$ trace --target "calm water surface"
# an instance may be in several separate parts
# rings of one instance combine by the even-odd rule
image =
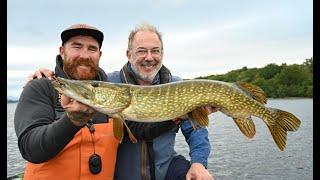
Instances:
[[[210,139],[212,148],[209,160],[208,169],[214,176],[216,180],[252,179],[267,180],[303,180],[313,179],[313,99],[270,99],[267,105],[269,107],[277,108],[291,112],[301,120],[301,124],[300,129],[296,132],[289,132],[287,138],[287,147],[283,152],[278,149],[271,136],[268,129],[261,119],[253,118],[256,128],[256,136],[252,139],[246,138],[239,130],[231,118],[219,112],[210,115],[210,124],[208,129],[210,134]],[[17,146],[17,139],[14,131],[13,122],[13,116],[17,103],[9,103],[7,107],[7,177],[23,171],[25,162],[21,156]],[[177,152],[183,154],[188,158],[189,150],[183,136],[179,131],[175,147]]]

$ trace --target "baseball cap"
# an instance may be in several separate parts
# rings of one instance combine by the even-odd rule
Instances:
[[[77,36],[79,35],[90,36],[96,39],[99,44],[100,48],[101,48],[104,36],[102,32],[98,29],[96,27],[85,24],[74,24],[66,29],[61,33],[61,37],[62,43],[63,44],[68,41],[71,37]]]

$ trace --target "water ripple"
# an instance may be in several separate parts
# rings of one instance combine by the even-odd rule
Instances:
[[[305,179],[303,180],[313,179],[313,99],[273,99],[268,102],[267,106],[277,108],[291,112],[297,116],[302,121],[299,131],[292,133],[288,133],[287,146],[284,152],[279,150],[273,141],[268,129],[262,121],[257,118],[253,118],[257,132],[254,138],[249,140],[239,131],[232,119],[219,112],[210,115],[210,123],[208,128],[209,132],[209,137],[212,147],[208,165],[208,170],[214,175],[215,179],[230,180],[238,179],[243,180],[253,180],[257,179],[266,180],[296,180]],[[21,156],[17,146],[17,140],[13,126],[13,116],[16,104],[7,104],[7,177],[16,174],[24,170],[25,162]],[[189,159],[189,154],[188,146],[181,132],[178,132],[175,147],[176,151]]]

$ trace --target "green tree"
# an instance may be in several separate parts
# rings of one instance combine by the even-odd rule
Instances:
[[[251,69],[247,69],[246,71],[242,71],[237,78],[237,81],[250,82],[251,82],[258,78],[258,70],[257,68],[253,68]]]
[[[295,64],[291,65],[284,63],[279,66],[273,63],[269,64],[262,68],[247,68],[246,66],[242,68],[237,70],[233,70],[225,74],[213,75],[208,76],[199,78],[216,80],[228,82],[242,81],[254,84],[260,87],[264,90],[268,97],[278,98],[289,97],[313,97],[313,57],[309,58],[303,64],[299,65]]]
[[[295,65],[288,66],[281,71],[280,73],[275,76],[275,78],[278,82],[278,83],[286,85],[295,85],[293,84],[301,85],[303,81],[309,80],[308,79],[308,72],[302,70],[304,69],[299,65],[293,64]]]
[[[307,67],[310,72],[313,73],[313,57],[309,58],[311,59],[306,59],[306,61],[302,64]]]
[[[281,72],[282,67],[277,65],[273,63],[271,64],[269,64],[261,69],[260,72],[260,76],[267,80],[272,78],[277,74]]]

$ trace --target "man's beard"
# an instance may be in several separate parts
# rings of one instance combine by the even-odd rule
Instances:
[[[98,66],[94,64],[94,62],[90,59],[86,59],[78,58],[80,59],[76,59],[65,61],[63,61],[63,69],[65,72],[69,77],[69,78],[77,80],[91,80],[95,78],[97,76],[98,72]],[[78,72],[77,68],[82,65],[85,66],[90,67],[90,71],[88,72]]]
[[[143,81],[150,82],[151,84],[154,79],[157,73],[158,73],[162,66],[162,63],[160,63],[156,65],[156,69],[154,70],[153,74],[144,75],[141,71],[140,73],[138,69],[134,67],[135,66],[131,64],[131,68],[134,73],[137,77],[139,79]],[[147,61],[142,64],[147,65],[149,65],[147,64],[154,65],[154,62]]]

